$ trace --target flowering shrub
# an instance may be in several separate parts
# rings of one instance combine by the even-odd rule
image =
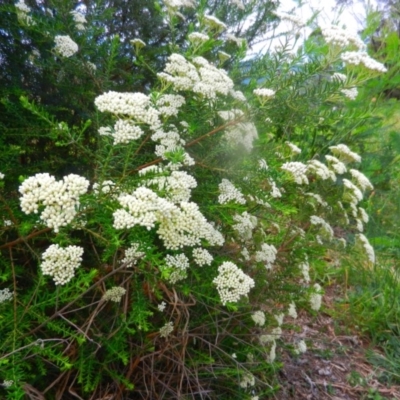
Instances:
[[[232,36],[224,22],[202,10],[196,23],[197,32],[190,32],[182,48],[172,46],[161,70],[153,71],[157,81],[143,92],[105,90],[92,98],[96,111],[95,122],[89,137],[97,144],[93,153],[84,135],[90,124],[85,122],[81,129],[56,121],[48,113],[25,98],[25,107],[50,125],[58,146],[70,148],[78,154],[90,154],[90,169],[77,174],[29,170],[17,190],[3,191],[2,220],[12,220],[2,228],[6,242],[2,245],[7,289],[0,296],[8,319],[0,335],[5,338],[0,361],[4,360],[3,382],[12,382],[4,393],[11,399],[33,388],[48,394],[69,388],[69,393],[98,397],[127,391],[137,398],[177,398],[225,389],[227,398],[249,398],[270,393],[268,372],[276,357],[287,320],[293,322],[302,308],[316,313],[323,305],[323,289],[315,280],[314,264],[321,263],[328,249],[345,254],[347,245],[368,263],[375,263],[374,251],[362,229],[369,217],[360,204],[372,185],[364,174],[356,169],[362,158],[339,140],[347,126],[322,138],[325,128],[319,128],[324,119],[337,118],[326,111],[333,101],[344,113],[347,100],[354,97],[354,87],[385,68],[365,55],[361,40],[334,26],[322,31],[322,51],[317,60],[308,62],[303,53],[297,60],[281,51],[278,56],[254,61],[267,69],[279,58],[279,65],[261,82],[258,76],[243,84],[243,65],[226,72],[218,61],[218,51],[227,50]],[[182,7],[194,7],[194,1],[168,1],[160,9],[173,30]],[[57,35],[55,51],[68,59],[79,56],[78,46],[69,36]],[[143,57],[149,47],[136,38],[136,63],[144,70],[149,67]],[[294,105],[303,103],[309,90],[313,101],[312,114],[293,113]],[[75,11],[71,13],[78,32],[89,28],[85,16]],[[287,340],[298,355],[306,351],[306,342]],[[304,133],[305,121],[320,116],[306,128],[315,130],[313,138]],[[313,79],[330,66],[323,84]],[[353,74],[344,76],[341,60]],[[11,181],[9,170],[3,169],[4,180]],[[278,14],[300,26],[298,19]],[[359,61],[348,53],[356,48]],[[294,72],[288,78],[277,70]],[[18,12],[29,13],[19,2]],[[234,2],[241,13],[243,2]],[[295,62],[301,76],[295,76]]]

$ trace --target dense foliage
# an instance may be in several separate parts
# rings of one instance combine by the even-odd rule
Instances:
[[[293,52],[290,48],[303,24],[298,17],[280,12],[268,14],[278,6],[275,2],[207,1],[171,0],[143,5],[140,16],[124,2],[91,2],[84,7],[63,1],[32,4],[20,2],[2,6],[1,55],[3,85],[1,89],[2,166],[0,185],[1,282],[0,301],[2,338],[0,359],[3,396],[13,399],[39,395],[49,398],[140,398],[163,399],[264,398],[275,391],[274,371],[279,365],[276,353],[282,345],[298,355],[308,349],[303,337],[283,335],[286,329],[294,326],[299,308],[318,313],[324,296],[316,271],[324,268],[328,251],[337,263],[344,254],[356,254],[367,266],[375,263],[375,252],[362,232],[369,218],[361,203],[373,185],[358,169],[362,157],[347,146],[374,124],[370,107],[352,107],[359,86],[387,70],[383,65],[368,56],[362,39],[336,26],[316,27],[301,49]],[[291,24],[282,47],[250,61],[243,61],[247,46],[268,29],[266,16]],[[245,29],[239,22],[251,14],[256,22]]]

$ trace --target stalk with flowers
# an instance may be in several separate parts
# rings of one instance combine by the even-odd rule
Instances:
[[[315,279],[314,264],[320,264],[329,248],[339,257],[350,249],[372,264],[376,256],[363,232],[369,216],[360,205],[372,186],[366,176],[356,169],[362,158],[345,144],[336,142],[342,133],[330,135],[329,143],[321,147],[316,135],[304,157],[302,147],[310,144],[301,124],[305,115],[298,115],[295,106],[305,97],[299,86],[287,86],[283,75],[256,77],[244,85],[241,78],[241,64],[230,73],[221,68],[220,54],[229,38],[226,24],[207,12],[198,17],[182,48],[171,45],[162,70],[155,72],[155,84],[142,92],[108,90],[92,98],[96,111],[95,149],[90,171],[60,175],[41,170],[22,178],[17,191],[7,192],[3,186],[1,213],[10,223],[3,227],[6,241],[1,245],[5,287],[0,298],[5,324],[0,328],[5,339],[0,353],[4,394],[10,399],[36,392],[52,396],[97,398],[112,395],[116,398],[215,398],[223,387],[223,398],[262,398],[274,392],[274,363],[282,345],[299,355],[307,350],[307,343],[285,335],[285,328],[293,325],[301,309],[317,313],[323,303],[323,288]],[[355,58],[345,54],[361,42],[333,26],[322,35],[329,50],[316,61],[281,56],[280,69],[292,69],[296,61],[303,77],[297,82],[309,85],[314,96],[320,95],[320,108],[315,106],[312,114],[324,113],[331,102],[347,102],[343,79],[337,79],[338,56],[353,67]],[[84,132],[74,137],[74,129],[54,121],[31,101],[24,100],[27,107],[49,123],[61,127],[58,146],[74,146],[84,153]],[[383,67],[362,53],[358,67],[363,72],[351,74],[351,88],[364,80],[368,71],[383,72]],[[54,53],[69,59],[76,56],[78,44],[64,34],[55,37]],[[160,9],[174,30],[180,8],[194,6],[192,1],[166,1]],[[146,44],[139,38],[133,39],[139,67],[147,69]],[[72,13],[79,30],[85,29],[87,20]],[[320,86],[312,78],[323,72],[330,75]],[[295,122],[283,120],[290,107]],[[283,108],[274,126],[274,109]],[[258,61],[266,66],[274,62],[266,57]],[[342,53],[336,47],[340,38]],[[6,169],[2,180],[9,180]],[[244,3],[236,2],[241,10]]]

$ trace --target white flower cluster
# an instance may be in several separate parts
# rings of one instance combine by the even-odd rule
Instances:
[[[231,57],[232,56],[227,53],[222,51],[218,51],[218,56],[219,60],[223,63],[227,60],[229,60]]]
[[[177,9],[183,7],[191,8],[195,8],[196,4],[197,3],[193,0],[164,0],[165,5],[170,8],[175,9]]]
[[[306,284],[307,284],[310,282],[310,278],[309,271],[310,269],[308,261],[305,261],[299,265],[299,268],[303,276],[303,279]]]
[[[109,180],[106,180],[102,182],[101,181],[101,185],[98,183],[97,182],[92,185],[93,192],[97,195],[100,193],[107,194],[111,192],[115,187],[115,183],[113,181]]]
[[[189,260],[183,253],[172,256],[173,255],[167,255],[165,261],[166,259],[166,266],[172,270],[169,275],[168,280],[170,283],[174,284],[186,278],[187,276],[187,269],[190,267]]]
[[[382,73],[388,72],[387,71],[386,67],[381,63],[373,59],[365,52],[355,52],[349,51],[341,54],[341,58],[346,64],[355,65],[362,65],[366,68],[372,71],[376,71]]]
[[[351,151],[347,146],[343,144],[341,144],[334,146],[330,146],[329,148],[334,155],[341,161],[346,164],[353,162],[361,162],[361,157],[356,153]]]
[[[197,93],[204,97],[208,99],[214,99],[218,96],[216,94],[227,95],[230,93],[234,86],[233,81],[229,77],[225,70],[217,68],[208,62],[205,58],[201,57],[197,57],[193,59],[193,64],[197,66],[199,75],[201,80],[195,84],[193,88],[193,92]]]
[[[185,144],[185,142],[180,136],[176,128],[170,125],[170,129],[167,131],[161,128],[157,129],[151,138],[154,142],[160,142],[156,146],[155,150],[155,154],[161,158],[166,159],[166,153],[173,152],[182,149]],[[186,152],[185,165],[193,165],[194,162]]]
[[[251,317],[255,324],[259,326],[263,326],[264,325],[266,320],[264,312],[260,310],[254,312]]]
[[[149,189],[144,187],[138,187],[131,195],[127,194],[121,195],[118,199],[119,203],[129,210],[120,209],[114,212],[114,228],[118,229],[131,228],[136,225],[140,225],[145,227],[149,230],[155,226],[155,223],[163,218],[171,218],[174,214],[176,207],[171,203],[157,195],[156,193]]]
[[[319,205],[326,207],[328,206],[328,203],[322,199],[322,197],[318,194],[313,193],[309,192],[307,193],[305,193],[305,195],[310,197],[314,199]],[[312,202],[308,202],[312,205],[314,204]],[[315,207],[314,208],[315,210]]]
[[[349,46],[353,46],[360,50],[365,49],[365,45],[358,35],[347,30],[341,28],[335,25],[331,25],[329,26],[321,27],[321,32],[325,40],[328,44],[332,44],[342,48]]]
[[[343,174],[347,172],[347,170],[346,165],[337,158],[333,156],[329,155],[326,155],[325,157],[328,162],[329,167],[337,174]]]
[[[253,387],[255,384],[255,377],[250,373],[247,372],[243,374],[243,375],[240,382],[240,387],[244,389],[245,389],[248,387]]]
[[[303,184],[309,184],[309,181],[307,175],[306,176],[307,170],[307,165],[301,162],[285,162],[281,167],[281,169],[288,172],[292,177],[295,182],[300,185]]]
[[[0,303],[11,300],[14,294],[14,292],[11,292],[8,288],[4,288],[6,289],[0,290]]]
[[[113,287],[109,289],[108,289],[102,297],[102,298],[104,301],[108,301],[119,302],[121,299],[124,294],[125,296],[126,290],[126,289],[122,287]]]
[[[247,100],[245,96],[242,92],[238,90],[234,90],[232,89],[229,94],[233,97],[232,98],[238,101],[243,102],[247,102]]]
[[[322,296],[321,291],[322,289],[320,285],[316,283],[315,285],[314,283],[314,291],[310,296],[309,300],[311,308],[312,309],[315,311],[317,311],[321,308],[322,300]]]
[[[201,33],[197,32],[193,32],[188,35],[188,37],[189,41],[195,44],[201,44],[209,40],[210,39],[208,35],[206,34]]]
[[[24,0],[19,0],[15,5],[16,8],[19,12],[27,14],[28,13],[32,10],[31,9],[28,5],[26,5]]]
[[[278,10],[273,13],[282,20],[291,22],[294,26],[300,28],[304,26],[306,24],[305,23],[302,18],[294,14],[290,14],[286,12]]]
[[[118,229],[131,228],[136,225],[140,225],[145,227],[149,230],[159,223],[157,233],[164,242],[165,246],[169,249],[176,249],[186,246],[193,246],[200,245],[202,239],[207,240],[210,245],[222,245],[224,241],[223,236],[209,224],[195,203],[183,202],[178,206],[160,197],[150,189],[144,187],[140,187],[131,194],[127,194],[121,195],[118,199],[119,203],[126,209],[120,209],[114,212],[114,228]]]
[[[345,188],[344,200],[347,201],[352,204],[356,204],[362,200],[363,198],[363,194],[361,190],[355,185],[350,181],[347,179],[343,179],[343,184]]]
[[[4,174],[0,172],[0,180],[4,179],[5,175]]]
[[[137,50],[146,46],[146,43],[142,40],[138,38],[134,38],[136,39],[131,39],[130,42]]]
[[[271,332],[271,334],[265,335],[260,335],[259,337],[259,341],[261,345],[265,345],[276,340],[280,339],[281,335],[282,335],[282,331],[281,327],[275,327]]]
[[[307,163],[307,171],[308,173],[312,173],[323,180],[331,179],[334,183],[336,180],[336,176],[334,172],[329,169],[326,165],[317,160],[312,159],[314,160],[309,160]]]
[[[304,340],[299,340],[295,345],[294,353],[295,352],[297,354],[305,353],[307,350],[307,346]]]
[[[109,136],[112,136],[114,140],[114,145],[121,143],[128,143],[131,141],[139,139],[144,133],[142,129],[132,121],[119,119],[116,122],[114,126],[114,132]]]
[[[243,146],[249,153],[252,149],[254,140],[258,138],[258,134],[257,130],[255,126],[252,122],[239,122],[234,125],[226,128],[224,135],[224,140],[231,146],[235,148],[240,145]],[[223,120],[227,122],[242,118],[244,115],[243,111],[238,109],[234,109],[229,111],[219,111],[218,114]]]
[[[332,240],[334,236],[334,232],[331,226],[322,218],[314,215],[310,217],[310,221],[312,225],[316,225],[321,227],[320,231],[324,238],[325,238],[330,241],[331,240]]]
[[[127,264],[127,267],[132,267],[130,266],[136,265],[137,261],[145,256],[145,252],[139,251],[139,244],[137,243],[132,243],[130,247],[129,248],[125,250],[125,256],[121,261],[122,264]]]
[[[267,269],[271,269],[274,262],[276,260],[277,250],[275,246],[264,243],[261,247],[261,251],[257,251],[255,257],[256,261],[259,262],[266,262],[265,266]]]
[[[251,239],[253,235],[253,231],[256,227],[258,222],[257,218],[246,211],[241,214],[242,215],[236,214],[233,216],[233,220],[238,223],[232,225],[232,228],[237,231],[242,241],[246,241]]]
[[[243,204],[247,203],[242,193],[228,180],[224,178],[220,184],[219,185],[219,191],[218,202],[221,204],[225,204],[229,202],[229,201],[233,201],[239,204]]]
[[[237,37],[232,34],[228,33],[227,35],[226,33],[226,40],[229,41],[234,42],[238,47],[242,47],[242,45],[246,43],[246,39]]]
[[[179,111],[180,107],[185,104],[185,98],[180,95],[166,94],[161,96],[157,99],[156,104],[159,112],[164,116],[168,117],[173,116],[177,116]]]
[[[243,0],[230,0],[230,3],[236,6],[238,9],[243,10],[245,9],[245,7],[242,1]]]
[[[228,302],[238,302],[241,296],[246,296],[255,285],[254,280],[245,274],[233,263],[228,261],[223,263],[218,269],[219,275],[215,278],[214,278],[213,282],[217,287],[222,304],[224,305]]]
[[[302,151],[299,147],[292,143],[288,141],[285,142],[285,143],[289,148],[291,152],[293,155],[300,154]]]
[[[93,63],[89,61],[88,60],[85,64],[88,70],[92,73],[93,73],[97,70],[97,66]]]
[[[345,96],[346,97],[351,100],[355,100],[358,94],[358,92],[357,88],[353,87],[354,88],[346,89],[342,89],[341,91]]]
[[[233,82],[224,70],[215,67],[202,57],[197,57],[193,59],[193,63],[188,62],[182,55],[174,53],[170,56],[163,72],[158,74],[159,78],[168,83],[172,84],[175,90],[190,90],[202,96],[207,99],[216,99],[217,94],[228,95],[233,88]]]
[[[192,253],[195,263],[202,267],[202,266],[207,265],[211,265],[212,261],[213,261],[213,257],[206,249],[200,248],[194,248]]]
[[[157,307],[160,312],[164,312],[165,309],[167,305],[166,304],[163,300]]]
[[[173,326],[173,322],[169,321],[171,322],[166,323],[161,329],[160,327],[160,337],[162,337],[166,338],[172,333],[174,328]]]
[[[157,186],[159,191],[165,192],[165,197],[170,201],[174,203],[179,203],[183,201],[189,201],[191,194],[191,189],[197,187],[197,183],[195,179],[185,171],[173,171],[170,176],[164,176],[156,177],[152,179],[145,181],[146,186]]]
[[[19,0],[15,5],[15,7],[17,11],[17,17],[18,21],[22,24],[33,25],[33,21],[31,16],[27,15],[31,10],[31,8],[27,5],[26,5],[24,0]]]
[[[294,319],[297,319],[298,315],[296,310],[296,306],[294,302],[293,302],[291,303],[290,304],[288,310],[288,316],[289,316]]]
[[[20,200],[22,211],[27,214],[34,213],[38,213],[40,204],[45,207],[40,217],[48,227],[53,228],[55,232],[59,232],[59,227],[68,225],[72,221],[76,214],[76,210],[79,205],[79,196],[86,193],[90,182],[84,178],[74,174],[64,177],[62,181],[56,181],[55,177],[46,173],[42,173],[26,179],[19,188],[19,192],[23,195]]]
[[[270,195],[274,198],[278,198],[282,197],[282,194],[280,190],[277,186],[274,180],[270,178],[268,178],[268,183],[269,183],[271,187],[270,191]]]
[[[356,234],[356,244],[360,246],[365,252],[369,261],[373,264],[375,263],[375,253],[373,248],[366,237],[366,236],[360,233],[361,234]]]
[[[4,380],[2,384],[0,385],[2,386],[6,389],[10,387],[14,384],[14,381],[12,380]]]
[[[276,93],[274,90],[266,88],[257,88],[259,89],[254,89],[253,92],[256,96],[267,99],[274,97]]]
[[[87,21],[84,15],[78,11],[76,10],[74,10],[70,12],[75,23],[75,26],[77,30],[81,31],[85,30],[85,25],[87,22]]]
[[[172,249],[177,249],[186,246],[191,246],[191,247],[200,245],[202,239],[206,240],[210,246],[220,246],[224,243],[224,239],[221,233],[214,228],[206,219],[200,211],[196,203],[182,202],[172,218],[164,218],[160,220],[160,225],[157,232],[167,248]]]
[[[274,315],[274,319],[275,318],[277,322],[279,327],[283,324],[284,316],[285,316],[284,313],[280,313],[276,315]]]
[[[204,18],[204,24],[211,29],[215,29],[218,32],[222,31],[227,29],[227,25],[214,16],[210,15],[205,15]]]
[[[165,67],[164,72],[158,73],[159,78],[167,82],[172,84],[175,90],[191,90],[195,84],[199,81],[199,76],[196,67],[188,61],[181,54],[174,53],[169,56],[168,61]]]
[[[62,248],[57,244],[51,246],[42,254],[42,259],[44,260],[40,266],[43,274],[52,276],[56,285],[63,285],[71,280],[74,276],[74,272],[79,266],[82,260],[83,248],[78,246],[69,246],[65,248]]]
[[[359,171],[354,169],[350,169],[350,171],[349,171],[352,176],[353,180],[358,187],[363,191],[369,190],[373,190],[373,186],[369,180],[364,174]]]
[[[100,127],[98,130],[99,135],[104,136],[112,136],[112,131],[110,127]]]
[[[144,94],[136,92],[134,93],[121,93],[113,91],[106,92],[96,97],[95,104],[100,112],[109,112],[118,115],[122,115],[134,118],[139,123],[148,124],[152,129],[156,129],[160,124],[158,111],[152,107],[150,98]]]
[[[54,50],[58,53],[65,57],[70,57],[76,53],[79,49],[78,45],[67,35],[57,35],[54,40],[55,41],[55,45]]]
[[[336,82],[338,82],[343,83],[347,81],[347,77],[346,75],[341,73],[335,72],[331,77],[331,81]]]
[[[275,360],[276,356],[276,341],[273,341],[272,346],[271,344],[270,352],[267,358],[267,361],[271,363]]]

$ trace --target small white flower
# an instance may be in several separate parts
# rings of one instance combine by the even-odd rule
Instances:
[[[78,11],[76,10],[74,10],[69,13],[72,15],[77,30],[81,31],[85,30],[85,25],[87,22],[87,21],[84,15]]]
[[[276,93],[274,90],[266,88],[259,88],[253,90],[253,93],[257,96],[264,99],[268,99],[274,97]]]
[[[204,18],[204,24],[211,29],[215,29],[218,32],[222,31],[227,29],[227,25],[214,16],[209,15],[205,15]]]
[[[246,389],[247,387],[251,387],[255,385],[255,377],[250,373],[245,372],[240,382],[240,387]]]
[[[69,282],[74,276],[75,269],[77,269],[82,261],[83,248],[78,246],[67,246],[66,248],[62,248],[57,244],[53,244],[43,253],[42,257],[43,261],[40,266],[43,274],[52,276],[56,285],[63,285]]]
[[[298,313],[297,315],[296,306],[294,302],[293,302],[291,303],[290,304],[288,310],[288,315],[294,319],[297,319]]]
[[[13,298],[14,292],[11,292],[8,288],[4,288],[6,289],[0,290],[0,303],[2,303],[11,300]]]
[[[213,261],[213,257],[206,249],[200,248],[195,248],[192,253],[194,261],[201,267],[205,265],[211,265],[212,261]]]
[[[373,248],[369,242],[366,236],[360,233],[355,235],[356,239],[356,245],[357,245],[362,248],[366,255],[369,261],[373,264],[375,263],[375,253]]]
[[[163,300],[157,307],[160,312],[163,312],[164,311],[166,307],[166,304]]]
[[[314,293],[311,294],[309,299],[311,308],[312,309],[315,311],[317,311],[321,308],[322,300],[322,294],[320,293],[322,289],[320,285],[318,284],[314,284]]]
[[[67,35],[57,35],[54,40],[55,42],[55,46],[54,50],[58,53],[65,57],[70,57],[76,53],[79,49],[78,45]]]
[[[304,184],[308,185],[309,181],[307,175],[307,169],[308,171],[307,165],[306,165],[301,162],[287,162],[287,163],[282,164],[281,169],[288,172],[292,177],[292,178],[296,183],[300,185]]]
[[[130,43],[137,48],[142,48],[146,46],[146,43],[142,40],[138,38],[136,38],[131,40],[130,39]]]
[[[329,147],[332,153],[338,157],[338,159],[346,164],[353,162],[361,162],[361,157],[356,153],[351,151],[347,146],[343,144],[339,144],[339,145]]]
[[[14,381],[12,380],[4,380],[2,384],[0,385],[2,386],[6,389],[10,387],[14,384]]]
[[[301,354],[306,352],[307,350],[307,346],[304,340],[301,340],[295,344],[295,348],[294,350],[296,354]]]
[[[167,323],[159,330],[160,336],[161,337],[167,338],[173,331],[174,327],[173,326],[173,321],[172,323],[171,321]]]
[[[355,100],[358,94],[358,92],[357,88],[353,87],[354,88],[346,89],[342,89],[341,91],[345,96],[346,97],[351,100]]]
[[[285,143],[289,148],[291,152],[293,155],[300,154],[302,151],[299,147],[292,143],[288,141],[285,142]]]
[[[278,326],[281,326],[283,323],[284,317],[284,313],[280,313],[276,315],[274,315],[274,317],[276,320],[278,324]]]
[[[230,181],[226,179],[222,179],[222,182],[219,184],[219,188],[220,194],[218,198],[218,202],[221,204],[225,204],[231,201],[235,202],[239,204],[243,204],[247,203],[243,195]]]
[[[256,325],[263,326],[265,323],[265,315],[263,311],[259,310],[259,311],[254,312],[251,317],[254,322]]]
[[[201,44],[209,40],[210,39],[208,35],[198,32],[193,32],[188,35],[189,42],[190,41],[195,44]]]
[[[238,302],[241,296],[246,296],[255,285],[254,280],[248,276],[233,263],[228,261],[223,263],[218,269],[219,275],[212,281],[216,285],[220,296],[221,302],[224,306],[228,302]]]
[[[126,289],[121,287],[111,287],[113,288],[107,290],[103,296],[102,299],[106,301],[108,301],[119,302],[124,294],[126,293]]]

